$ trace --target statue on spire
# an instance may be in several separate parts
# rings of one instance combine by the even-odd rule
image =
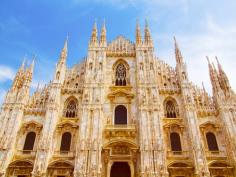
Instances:
[[[147,18],[145,21],[145,33],[144,40],[145,44],[149,46],[153,46],[153,42],[150,34],[148,23]]]
[[[95,45],[96,46],[98,42],[97,35],[97,25],[96,20],[95,20],[93,28],[92,33],[90,40],[90,45],[94,45],[93,46]]]
[[[183,58],[180,50],[176,39],[174,35],[174,40],[175,52],[176,60],[177,64],[183,64]]]
[[[60,61],[61,63],[65,63],[66,61],[68,49],[67,50],[68,40],[68,36],[67,36],[65,41],[64,46],[61,52],[60,57]]]
[[[137,19],[136,26],[136,45],[141,45],[142,43],[142,37],[140,27],[139,22]]]
[[[104,20],[102,28],[100,37],[100,41],[98,42],[100,42],[100,46],[106,47],[107,43],[106,38],[106,29],[105,20]]]
[[[212,84],[213,92],[214,93],[216,93],[220,91],[220,86],[219,84],[217,70],[216,71],[215,67],[213,63],[211,64],[208,56],[206,56],[208,63],[210,78]]]
[[[225,93],[226,95],[227,93],[230,94],[231,88],[228,78],[221,65],[219,62],[218,57],[217,59],[217,55],[215,58],[217,62],[218,70],[219,74],[218,77],[220,85],[222,89]]]

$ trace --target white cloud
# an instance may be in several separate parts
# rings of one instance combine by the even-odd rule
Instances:
[[[211,87],[208,70],[208,66],[206,56],[209,56],[212,61],[215,62],[215,56],[218,56],[223,68],[228,76],[232,87],[236,90],[236,79],[234,75],[236,63],[236,40],[234,40],[236,37],[236,25],[232,25],[228,26],[222,25],[217,24],[213,19],[213,18],[208,16],[206,19],[206,31],[192,34],[186,33],[177,34],[177,39],[184,58],[187,64],[188,69],[188,73],[191,80],[198,85],[201,86],[201,82],[203,81],[208,91],[211,92]],[[171,45],[171,48],[166,46],[162,48],[163,50],[158,53],[157,51],[157,55],[161,54],[161,58],[168,58],[163,60],[165,60],[173,65],[175,64],[174,52],[172,38],[171,34],[160,34],[154,33],[154,39],[158,40],[163,43],[167,40],[172,41],[167,44]]]
[[[1,65],[0,66],[0,82],[4,82],[8,80],[12,80],[14,78],[15,72],[13,68],[7,66]]]

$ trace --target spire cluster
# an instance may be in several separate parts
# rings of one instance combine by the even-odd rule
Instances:
[[[141,45],[143,44],[149,47],[153,47],[153,42],[150,32],[147,19],[145,21],[144,36],[144,41],[142,40],[142,36],[140,28],[139,22],[137,19],[136,26],[136,45]]]
[[[20,67],[19,68],[13,81],[12,89],[19,89],[24,85],[30,83],[32,80],[33,70],[34,72],[35,56],[33,59],[31,63],[27,68],[26,65],[26,58],[25,56]]]
[[[217,57],[215,57],[215,59],[217,63],[217,70],[213,62],[210,62],[208,55],[207,58],[209,70],[210,79],[212,84],[213,89],[213,93],[218,93],[222,91],[227,96],[231,94],[231,87],[228,78],[221,65]]]
[[[89,46],[92,47],[98,47],[98,46],[102,47],[106,47],[107,43],[106,36],[106,28],[105,21],[104,19],[103,25],[102,27],[99,42],[98,39],[98,35],[97,24],[96,20],[95,20],[91,36]]]

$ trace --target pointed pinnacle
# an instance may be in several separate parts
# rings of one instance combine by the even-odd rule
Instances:
[[[24,70],[26,61],[26,55],[25,55],[22,62],[20,69]]]
[[[139,19],[136,19],[136,28],[139,29],[140,27],[139,23]]]
[[[35,61],[35,54],[33,58],[33,59],[28,69],[29,72],[32,73],[33,73],[34,69]]]
[[[145,28],[148,28],[148,21],[146,17],[145,22]]]
[[[204,91],[205,92],[206,92],[204,84],[204,82],[202,82],[202,87]]]
[[[209,65],[210,65],[210,61],[208,56],[206,56],[206,60],[207,59]]]
[[[217,56],[215,56],[215,58],[217,62],[218,66],[222,66],[221,65],[219,61]]]
[[[177,41],[175,36],[173,37],[175,46],[177,46]]]
[[[106,33],[106,25],[105,20],[104,18],[102,29],[102,33]]]
[[[63,49],[65,50],[66,49],[67,51],[67,48],[69,36],[67,35],[65,40]]]
[[[94,26],[93,27],[93,31],[97,31],[97,19],[95,19]]]

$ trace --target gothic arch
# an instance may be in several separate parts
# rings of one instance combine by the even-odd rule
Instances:
[[[29,160],[25,159],[26,160],[18,160],[14,161],[9,164],[9,167],[19,167],[24,166],[22,167],[26,166],[33,167],[33,162]]]
[[[168,170],[170,177],[175,176],[193,176],[194,172],[194,168],[193,168],[192,164],[191,164],[184,162],[185,163],[178,161],[172,161],[168,166]]]
[[[234,168],[226,162],[224,161],[215,160],[211,162],[208,165],[209,170],[211,175],[214,176],[234,176]]]
[[[200,128],[203,140],[206,140],[204,141],[205,149],[208,151],[215,151],[224,150],[224,147],[221,146],[222,142],[224,145],[224,137],[225,135],[221,133],[220,128],[220,126],[214,122],[210,121],[208,121],[200,125]]]
[[[48,166],[48,170],[47,168],[48,173],[53,174],[53,176],[73,176],[74,166],[70,161],[66,160],[58,160],[51,162]],[[62,169],[64,170],[61,170]]]
[[[63,115],[64,113],[64,117],[71,118],[76,118],[78,115],[78,100],[73,96],[70,97],[66,99],[68,100],[65,101]]]
[[[164,101],[163,105],[164,109],[165,117],[168,118],[175,118],[179,117],[179,112],[178,105],[175,99],[171,97],[167,97]]]
[[[192,164],[187,162],[177,161],[173,161],[168,164],[168,168],[171,167],[178,167],[176,166],[181,167],[192,167]]]
[[[109,143],[104,144],[103,149],[104,149],[114,146],[116,144],[121,144],[122,143],[133,149],[138,149],[139,148],[137,144],[130,140],[124,139],[115,139],[114,141],[114,139],[108,142]]]
[[[67,160],[57,160],[53,161],[47,166],[52,167],[56,167],[58,163],[59,164],[64,164],[69,167],[74,167],[73,163]]]
[[[128,63],[124,60],[122,59],[120,59],[116,61],[113,65],[113,83],[117,86],[124,86],[129,85],[129,67]]]
[[[16,176],[21,175],[23,174],[27,176],[31,176],[31,172],[33,171],[33,162],[29,160],[25,160],[27,159],[23,160],[17,160],[10,163],[8,167],[6,172],[6,176]]]

